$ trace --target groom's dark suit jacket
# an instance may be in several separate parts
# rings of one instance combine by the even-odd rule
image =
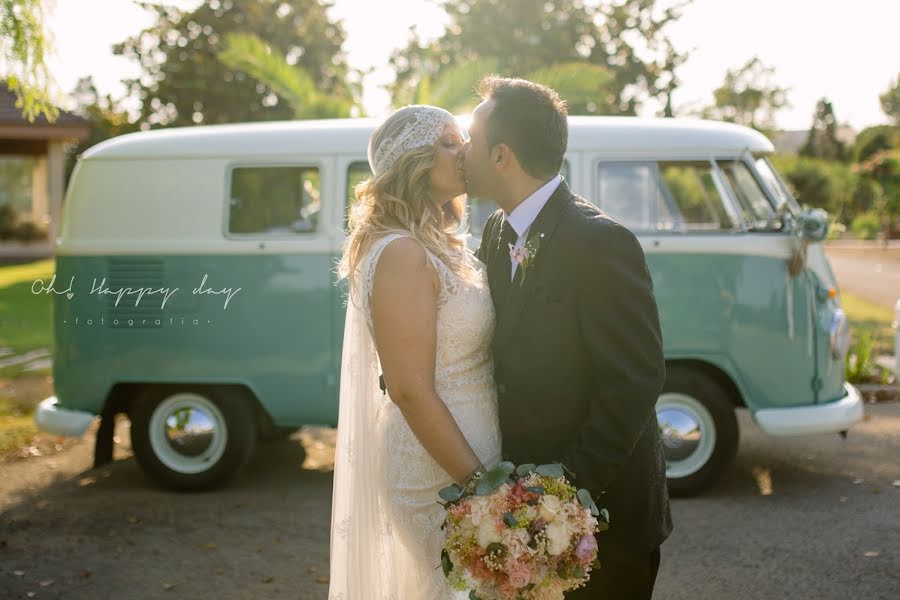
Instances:
[[[663,452],[654,406],[665,379],[661,334],[652,283],[641,246],[633,234],[583,198],[575,196],[563,180],[529,230],[528,239],[544,234],[532,264],[527,268],[523,283],[521,265],[512,283],[509,250],[503,241],[516,240],[515,234],[502,236],[507,225],[501,210],[494,213],[487,222],[477,256],[488,265],[489,281],[497,316],[493,349],[504,457],[518,464],[560,462],[575,473],[574,484],[588,489],[600,507],[609,509],[610,529],[598,535],[598,541],[613,541],[639,552],[652,552],[672,531]]]

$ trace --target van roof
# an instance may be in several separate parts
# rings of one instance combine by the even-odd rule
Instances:
[[[370,118],[275,121],[169,128],[126,134],[102,142],[88,149],[81,156],[82,160],[172,157],[196,158],[231,156],[261,156],[333,153],[364,156],[369,136],[381,120]],[[596,150],[604,152],[640,153],[667,150],[708,154],[724,153],[733,154],[746,149],[751,152],[770,153],[774,151],[772,143],[758,131],[735,124],[697,119],[588,116],[571,116],[569,120],[569,151]],[[462,126],[468,125],[471,115],[459,115]]]

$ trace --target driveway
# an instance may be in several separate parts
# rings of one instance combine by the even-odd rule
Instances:
[[[175,494],[155,486],[140,471],[128,450],[127,420],[117,425],[116,463],[89,471],[93,440],[89,432],[76,446],[54,455],[29,458],[2,465],[0,484],[0,586],[6,598],[113,598],[326,599],[327,583],[333,429],[306,428],[287,441],[261,446],[248,470],[225,490],[202,494]],[[765,437],[742,411],[742,439],[737,460],[717,486],[700,498],[673,500],[675,530],[665,545],[655,597],[668,600],[788,598],[794,599],[897,598],[900,575],[900,402],[865,406],[869,419],[852,430],[845,441],[835,435],[780,439]]]
[[[900,297],[900,252],[885,253],[873,248],[866,251],[827,247],[826,252],[841,290],[850,292],[867,300],[892,309]]]

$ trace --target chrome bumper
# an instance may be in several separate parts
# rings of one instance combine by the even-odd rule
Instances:
[[[39,403],[34,415],[35,423],[40,430],[58,435],[81,437],[93,421],[95,415],[87,412],[67,409],[58,406],[58,400],[56,396],[51,396]]]
[[[754,415],[754,419],[761,429],[770,435],[781,436],[826,433],[835,433],[846,430],[861,420],[863,415],[863,404],[859,391],[849,383],[844,383],[845,395],[835,401],[824,404],[796,407],[765,409],[757,411]]]

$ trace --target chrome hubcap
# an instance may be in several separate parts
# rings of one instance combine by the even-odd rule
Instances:
[[[660,396],[656,406],[657,417],[661,432],[667,468],[667,477],[672,478],[686,477],[700,470],[711,458],[715,445],[716,436],[715,425],[712,416],[703,404],[692,396],[676,393],[668,393]]]
[[[159,404],[151,417],[150,426],[150,441],[154,452],[161,462],[169,468],[180,473],[193,474],[207,470],[217,463],[224,453],[227,437],[227,430],[224,417],[216,405],[206,397],[191,392],[180,392],[168,397]]]

